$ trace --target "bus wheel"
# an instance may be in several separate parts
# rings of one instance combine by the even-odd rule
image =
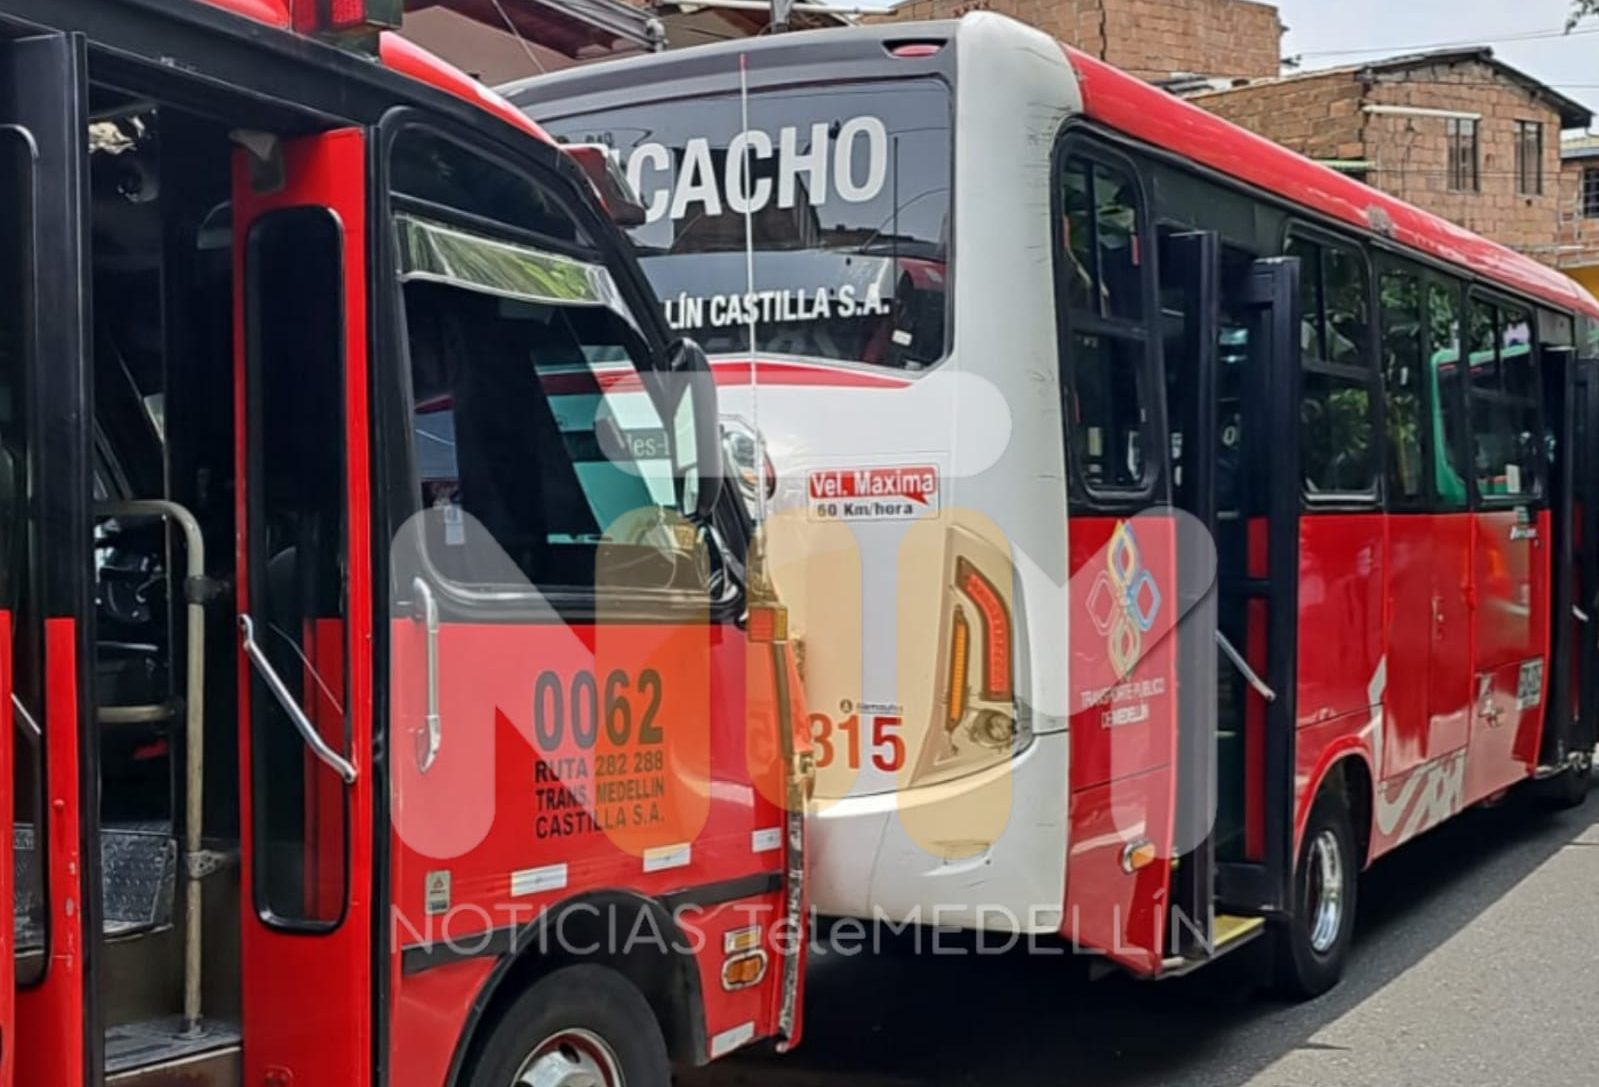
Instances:
[[[1290,914],[1279,929],[1276,960],[1277,989],[1285,996],[1301,1000],[1319,996],[1337,984],[1343,973],[1352,937],[1356,900],[1358,865],[1353,824],[1342,789],[1324,789],[1315,802],[1308,820],[1295,874]]]
[[[512,1004],[484,1045],[470,1082],[478,1087],[668,1087],[671,1075],[666,1045],[659,1024],[642,994],[621,974],[601,966],[581,965],[563,968],[540,980]]]
[[[1569,809],[1579,807],[1586,802],[1591,786],[1593,771],[1593,759],[1591,753],[1583,752],[1578,759],[1557,775],[1542,784],[1541,795],[1545,803],[1557,809]]]

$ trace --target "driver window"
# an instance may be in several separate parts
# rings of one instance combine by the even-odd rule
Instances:
[[[512,226],[501,236],[484,216],[481,186],[469,219],[452,220],[451,210],[433,201],[407,200],[405,162],[424,158],[456,173],[482,178],[493,164],[451,165],[471,153],[427,134],[427,156],[397,146],[395,165],[403,299],[412,386],[412,438],[428,560],[442,577],[465,586],[525,583],[544,592],[594,591],[598,562],[627,564],[629,586],[676,587],[673,438],[641,371],[644,343],[599,258],[571,256],[577,226],[551,226],[565,245],[549,247]],[[559,201],[544,193],[545,216],[553,220]]]

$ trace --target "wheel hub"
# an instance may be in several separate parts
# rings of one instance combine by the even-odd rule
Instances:
[[[1307,913],[1310,923],[1309,934],[1311,947],[1318,954],[1326,954],[1335,944],[1342,929],[1344,909],[1344,862],[1338,836],[1331,830],[1323,830],[1312,842],[1308,864]]]
[[[511,1087],[625,1087],[617,1058],[608,1045],[594,1033],[574,1027],[557,1034],[536,1047],[512,1082]]]

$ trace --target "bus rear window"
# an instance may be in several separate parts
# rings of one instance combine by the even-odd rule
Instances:
[[[802,85],[750,94],[746,128],[738,93],[652,103],[548,121],[547,127],[565,141],[605,143],[614,149],[647,210],[647,221],[631,234],[673,329],[694,337],[711,353],[748,353],[752,323],[758,352],[816,357],[913,369],[938,361],[946,351],[946,294],[951,178],[950,101],[948,87],[937,79]],[[753,243],[753,277],[746,260],[746,239]]]

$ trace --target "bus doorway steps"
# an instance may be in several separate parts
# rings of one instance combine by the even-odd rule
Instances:
[[[150,1085],[169,1082],[190,1085],[236,1082],[237,1071],[233,1080],[196,1077],[195,1071],[211,1062],[219,1064],[218,1075],[230,1064],[236,1064],[241,1041],[241,1033],[235,1024],[205,1020],[197,1034],[185,1034],[181,1016],[172,1017],[114,1027],[106,1031],[105,1056],[108,1083]]]

